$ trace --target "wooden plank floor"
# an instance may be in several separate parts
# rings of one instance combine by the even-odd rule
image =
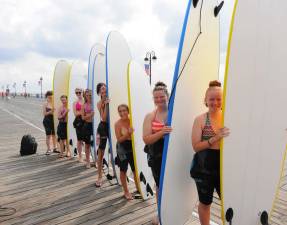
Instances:
[[[79,224],[112,224],[116,225],[121,224],[151,224],[151,220],[156,214],[156,204],[154,199],[144,202],[140,200],[135,200],[128,202],[122,197],[122,192],[121,187],[105,179],[103,187],[98,189],[94,185],[96,178],[96,172],[95,168],[85,169],[84,165],[79,163],[75,160],[58,159],[56,155],[45,156],[45,136],[42,130],[41,105],[41,101],[34,99],[27,100],[21,99],[18,99],[8,102],[0,100],[0,156],[0,206],[13,208],[17,211],[12,215],[8,216],[0,216],[0,225],[16,224],[22,225],[43,224],[64,224],[68,225]],[[281,181],[281,187],[272,218],[272,224],[281,225],[287,224],[287,176],[286,169]],[[22,135],[29,133],[36,137],[38,144],[38,154],[26,157],[19,157],[19,148]],[[212,220],[221,225],[220,212],[220,200],[215,197],[215,201],[212,208]],[[192,218],[190,224],[195,225],[199,225],[198,219]],[[130,188],[134,191],[134,185],[130,183]],[[29,126],[27,123],[33,123]]]
[[[11,207],[16,209],[16,213],[10,216],[0,217],[0,224],[25,224],[29,225],[34,224],[150,224],[151,218],[156,214],[156,204],[154,199],[144,202],[140,200],[135,200],[128,202],[122,197],[122,191],[121,187],[105,180],[102,188],[95,188],[96,172],[96,168],[85,169],[84,165],[79,163],[75,160],[58,159],[57,155],[45,156],[45,137],[44,133],[34,127],[28,125],[11,114],[14,113],[42,129],[41,118],[41,103],[36,101],[28,101],[26,104],[19,100],[14,102],[1,102],[0,105],[0,152],[1,156],[0,163],[0,205],[3,207]],[[29,133],[35,136],[39,145],[37,155],[25,157],[19,157],[19,144],[23,135]],[[132,189],[134,190],[133,185],[130,185]]]

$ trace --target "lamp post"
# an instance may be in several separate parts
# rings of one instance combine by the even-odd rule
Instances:
[[[16,96],[16,82],[13,83],[14,91],[14,99]]]
[[[155,57],[155,52],[153,51],[148,52],[146,54],[146,58],[145,56],[144,61],[149,62],[149,72],[150,80],[150,84],[151,86],[151,82],[152,70],[151,72],[152,61],[154,61],[154,63],[157,59],[156,55]]]
[[[6,87],[6,100],[10,99],[9,98],[10,91],[9,88],[9,84],[7,84]]]
[[[42,85],[43,77],[41,75],[39,82],[39,83],[41,87],[41,99],[42,97]]]
[[[25,99],[27,96],[26,89],[27,81],[25,80],[23,84],[24,90],[25,90],[24,95]]]

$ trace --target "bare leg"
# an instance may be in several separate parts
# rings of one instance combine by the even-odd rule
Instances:
[[[209,225],[210,223],[210,205],[206,205],[201,203],[199,203],[198,209],[199,217],[201,225]]]
[[[46,135],[46,139],[47,151],[51,150],[50,149],[50,141],[51,135]]]
[[[96,186],[100,187],[102,184],[102,167],[103,161],[104,151],[100,149],[98,149],[98,158],[97,162],[98,166],[98,180],[96,182]]]
[[[152,219],[152,224],[155,225],[159,225],[160,224],[159,221],[158,215],[156,216]],[[159,191],[157,186],[156,189],[156,200],[158,205],[158,191]]]
[[[77,144],[77,148],[79,160],[81,162],[83,162],[82,155],[82,144],[83,142],[82,141],[78,141]]]
[[[86,167],[89,168],[90,168],[90,151],[91,145],[89,144],[85,144],[85,148],[86,162]]]
[[[67,157],[71,158],[71,153],[69,144],[67,139],[65,140],[66,146],[66,153]]]
[[[56,143],[56,139],[55,135],[51,135],[52,137],[53,149],[56,149],[57,147]]]
[[[62,141],[56,142],[57,144],[57,149],[61,148],[60,142]]]
[[[125,198],[128,200],[132,200],[133,198],[128,189],[127,181],[127,177],[126,172],[120,171],[120,178],[124,193]]]
[[[60,153],[59,157],[62,158],[63,157],[64,149],[64,141],[62,140],[61,139],[59,145],[60,143]]]

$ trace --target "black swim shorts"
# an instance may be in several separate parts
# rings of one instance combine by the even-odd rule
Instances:
[[[98,126],[97,133],[98,133],[100,137],[99,150],[100,148],[103,152],[105,150],[107,142],[107,140],[109,136],[109,126],[107,122],[105,122],[101,121]]]
[[[43,127],[44,125],[46,135],[55,135],[55,132],[53,119],[53,115],[47,115],[49,116],[45,116],[43,120]]]
[[[93,130],[93,126],[92,122],[85,122],[82,128],[82,139],[85,143],[86,144],[87,144],[91,145],[92,143]]]
[[[67,122],[59,122],[57,129],[57,134],[59,139],[62,140],[66,140],[67,138]]]

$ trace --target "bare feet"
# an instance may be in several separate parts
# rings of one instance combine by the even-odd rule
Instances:
[[[67,158],[71,158],[72,157],[70,152],[67,152],[66,155]]]
[[[86,167],[87,169],[91,168],[91,167],[90,163],[86,163]]]
[[[50,155],[52,151],[48,149],[45,154],[48,155]]]
[[[78,159],[80,163],[83,163],[84,162],[82,158],[80,156],[79,159]]]
[[[125,193],[124,196],[126,199],[127,200],[133,200],[133,196],[128,192],[129,193]]]
[[[159,225],[160,223],[159,224],[159,220],[158,216],[155,216],[152,220],[152,224],[155,225]]]
[[[95,186],[97,187],[101,187],[102,185],[102,180],[97,180]]]

